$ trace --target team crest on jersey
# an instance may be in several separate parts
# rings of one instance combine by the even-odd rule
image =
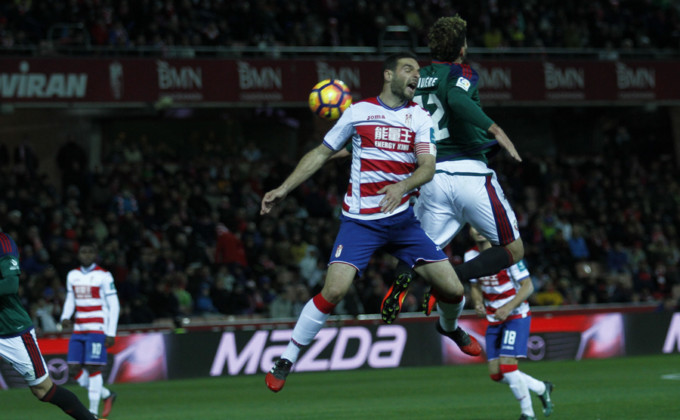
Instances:
[[[343,249],[343,245],[339,245],[336,250],[335,255],[336,258],[340,257],[341,254]]]
[[[405,115],[405,125],[410,127],[411,126],[412,118],[412,113],[411,115],[410,113]]]
[[[468,91],[471,85],[469,80],[466,79],[462,77],[459,77],[456,83],[456,86],[461,88],[466,91]]]

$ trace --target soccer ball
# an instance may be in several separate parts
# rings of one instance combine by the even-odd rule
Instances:
[[[339,118],[342,113],[352,103],[352,99],[350,91],[346,84],[340,80],[336,79],[326,79],[316,84],[310,93],[309,98],[309,107],[312,112],[322,118],[329,120],[335,120]]]

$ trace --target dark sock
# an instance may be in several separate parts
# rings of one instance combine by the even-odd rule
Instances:
[[[402,260],[398,260],[398,263],[395,269],[396,278],[397,277],[403,273],[410,273],[413,277],[414,273],[412,269],[409,265],[405,263]]]
[[[51,403],[57,406],[74,419],[81,420],[98,420],[80,401],[73,393],[66,389],[53,384],[52,387],[40,401]]]
[[[502,270],[509,267],[514,263],[510,252],[503,247],[499,246],[494,246],[481,252],[477,257],[459,265],[453,267],[461,282],[466,281],[472,278],[477,278],[496,274]]]

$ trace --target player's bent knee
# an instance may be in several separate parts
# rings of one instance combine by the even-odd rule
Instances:
[[[490,378],[494,381],[496,382],[500,382],[503,378],[503,374],[499,372],[500,373],[490,374]]]
[[[513,259],[513,263],[517,263],[524,258],[524,248],[522,239],[520,237],[514,241],[506,246],[507,251],[510,252]]]
[[[77,379],[77,377],[80,373],[82,369],[82,367],[80,364],[74,365],[75,364],[70,364],[69,367],[69,375],[72,379],[73,378]]]

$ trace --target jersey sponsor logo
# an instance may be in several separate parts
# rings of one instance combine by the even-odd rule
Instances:
[[[336,258],[339,258],[341,254],[343,249],[343,245],[339,245],[336,250],[335,255]]]
[[[403,142],[410,143],[413,141],[414,133],[410,129],[397,127],[389,127],[377,126],[375,129],[374,136],[376,143],[381,140]]]
[[[17,260],[13,259],[11,260],[10,261],[11,265],[9,268],[9,270],[15,271],[13,270],[19,270],[19,265]]]
[[[437,77],[421,77],[418,82],[417,88],[420,89],[426,89],[434,87],[438,84],[439,78]]]
[[[470,81],[462,77],[459,77],[456,83],[456,86],[466,91],[468,91],[471,85]]]

